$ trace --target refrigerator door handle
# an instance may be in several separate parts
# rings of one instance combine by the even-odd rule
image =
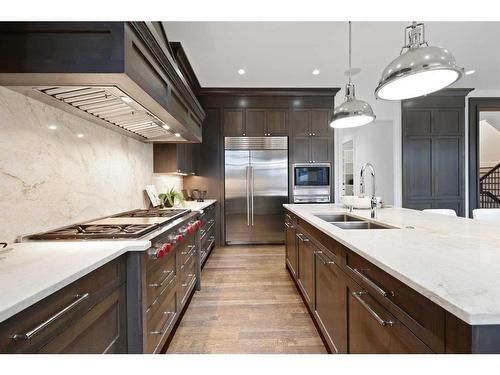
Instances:
[[[251,200],[251,225],[254,226],[254,170],[252,166],[250,167],[251,177]]]
[[[249,177],[250,167],[248,166],[246,166],[246,192],[247,218],[247,226],[250,226],[250,198],[249,185],[250,181]]]

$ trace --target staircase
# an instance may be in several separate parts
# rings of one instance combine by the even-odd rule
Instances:
[[[480,201],[479,208],[500,208],[500,162],[497,165],[486,172],[481,171],[480,182],[479,181],[480,189]]]

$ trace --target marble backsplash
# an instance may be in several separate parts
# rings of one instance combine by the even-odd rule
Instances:
[[[143,191],[145,185],[153,182],[153,145],[138,141],[7,89],[0,86],[0,241],[13,242],[18,235],[38,232],[77,222],[132,209],[145,207],[149,204]],[[178,182],[179,176],[172,180]]]

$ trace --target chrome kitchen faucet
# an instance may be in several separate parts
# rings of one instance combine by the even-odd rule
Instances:
[[[365,195],[365,188],[364,175],[366,168],[370,169],[371,174],[372,178],[372,194],[370,202],[371,212],[371,218],[375,219],[377,215],[376,209],[377,207],[377,200],[375,196],[376,185],[375,182],[375,171],[373,165],[370,163],[366,163],[362,166],[360,174],[360,197],[364,197]]]

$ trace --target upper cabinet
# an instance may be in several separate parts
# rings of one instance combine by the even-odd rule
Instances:
[[[269,108],[263,109],[255,108],[239,109],[225,108],[224,113],[223,125],[224,131],[224,136],[233,137],[249,136],[250,137],[277,136],[288,136],[288,110],[279,108]]]
[[[201,126],[205,113],[189,83],[177,65],[162,22],[5,22],[0,24],[0,47],[5,53],[0,61],[0,85],[6,86],[86,119],[146,142],[159,142],[181,140],[200,143],[202,136]],[[175,137],[173,133],[179,133],[181,138]]]
[[[180,144],[167,143],[165,144],[154,144],[154,162],[153,169],[154,173],[172,173],[184,175],[199,175],[199,165],[200,149],[199,144],[182,143]]]
[[[292,158],[294,162],[333,162],[333,130],[329,127],[330,110],[326,109],[294,109],[292,112]]]

